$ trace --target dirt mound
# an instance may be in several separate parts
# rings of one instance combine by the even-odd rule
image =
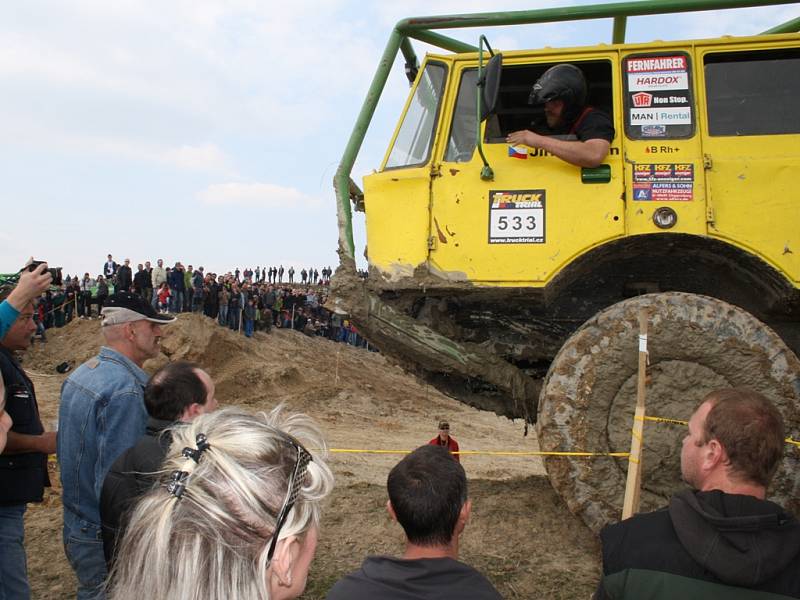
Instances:
[[[309,413],[321,424],[332,452],[329,460],[336,476],[336,488],[323,517],[322,537],[304,598],[322,598],[334,580],[358,566],[366,553],[402,553],[402,532],[385,514],[385,479],[400,455],[375,450],[410,450],[435,436],[437,421],[446,418],[463,451],[538,450],[535,435],[523,436],[524,425],[461,404],[402,371],[377,353],[279,328],[268,334],[259,332],[249,339],[200,315],[182,314],[175,323],[165,327],[161,356],[144,365],[150,373],[169,360],[187,359],[204,366],[215,380],[220,405],[238,405],[264,411],[283,401],[293,410]],[[596,540],[551,490],[539,458],[485,455],[463,455],[462,462],[470,480],[474,516],[462,542],[462,557],[485,573],[506,598],[560,598],[589,597],[599,574]],[[51,462],[53,485],[42,505],[32,505],[25,519],[30,578],[35,599],[71,597],[75,582],[61,546],[61,505],[56,462]],[[43,419],[47,425],[57,416],[59,388],[67,375],[55,373],[55,366],[65,360],[78,365],[95,354],[102,343],[99,320],[77,320],[58,330],[49,330],[47,344],[36,343],[23,359],[35,383]]]

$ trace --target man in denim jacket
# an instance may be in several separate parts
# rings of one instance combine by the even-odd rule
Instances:
[[[63,536],[66,555],[79,581],[77,599],[102,598],[102,584],[107,574],[102,542],[99,500],[104,477],[114,460],[123,452],[134,445],[144,433],[147,417],[143,401],[143,393],[148,377],[141,367],[145,361],[158,355],[160,349],[161,325],[174,321],[174,317],[157,313],[147,301],[130,292],[122,292],[109,297],[102,312],[105,344],[98,355],[80,366],[62,385],[59,413],[58,452],[63,490],[64,521]]]

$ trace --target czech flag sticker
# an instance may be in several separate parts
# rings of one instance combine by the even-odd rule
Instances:
[[[519,159],[528,159],[528,154],[526,147],[517,146],[508,146],[508,156]]]

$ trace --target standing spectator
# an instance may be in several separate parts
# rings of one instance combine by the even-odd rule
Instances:
[[[319,272],[315,267],[313,270],[313,283],[316,285],[318,281],[319,277]]]
[[[99,500],[103,478],[114,460],[125,450],[133,446],[144,433],[147,416],[143,402],[144,388],[149,377],[142,369],[143,362],[160,354],[161,325],[174,321],[174,317],[157,314],[150,304],[140,297],[125,291],[111,296],[103,309],[102,331],[106,343],[98,355],[80,366],[62,385],[59,411],[58,452],[63,492],[65,553],[78,580],[78,599],[102,598],[101,589],[107,574],[101,539]]]
[[[293,266],[290,266],[288,270],[288,281],[290,284],[293,283],[294,273],[295,275],[295,270]]]
[[[743,598],[800,598],[800,522],[780,506],[766,499],[767,490],[785,452],[783,419],[775,406],[761,394],[745,388],[719,389],[708,394],[690,418],[680,454],[682,479],[691,487],[673,495],[667,508],[648,513],[641,513],[618,523],[606,526],[601,532],[603,576],[594,598],[598,600],[701,598],[705,600]]]
[[[230,329],[235,331],[239,329],[241,313],[242,308],[240,291],[238,286],[235,282],[231,289],[228,305],[228,321]]]
[[[217,317],[218,309],[218,285],[216,279],[212,273],[210,273],[206,276],[206,280],[204,286],[204,314],[208,317],[214,319]]]
[[[243,312],[244,324],[243,322],[245,337],[252,337],[253,334],[256,311],[253,298],[249,298],[246,303]]]
[[[130,260],[126,258],[123,265],[118,267],[116,274],[116,278],[114,282],[115,288],[114,292],[126,291],[130,291],[132,284],[132,271],[130,267]]]
[[[84,311],[82,316],[89,318],[91,318],[92,314],[91,306],[92,302],[92,290],[95,286],[95,281],[90,276],[88,272],[86,272],[80,284],[81,296],[81,301],[84,305]]]
[[[469,520],[472,504],[468,497],[467,482],[463,467],[450,459],[442,448],[422,446],[402,459],[390,472],[387,481],[389,501],[387,507],[390,516],[401,525],[405,533],[406,547],[402,557],[368,556],[360,569],[339,580],[328,593],[326,600],[355,600],[370,599],[393,600],[446,598],[477,600],[500,600],[501,596],[483,575],[465,563],[458,561],[459,540]]]
[[[153,292],[152,273],[153,269],[151,265],[150,261],[146,261],[144,266],[144,270],[146,274],[144,277],[144,286],[142,291],[142,295],[144,299],[150,302],[152,298]]]
[[[194,271],[193,266],[190,264],[184,273],[184,290],[185,290],[183,306],[183,312],[190,312],[193,308],[193,298],[194,290],[192,282]]]
[[[151,301],[155,309],[157,299],[156,294],[161,287],[161,283],[167,282],[167,274],[166,270],[163,266],[163,259],[157,259],[157,266],[153,268],[151,275],[151,283],[154,291],[153,296]]]
[[[109,295],[109,290],[108,285],[106,281],[102,276],[98,275],[97,282],[97,294],[98,316],[100,315],[102,310]]]
[[[255,280],[254,280],[257,284],[260,280],[260,275],[261,273],[260,266],[257,266],[255,270]]]
[[[72,320],[76,305],[76,299],[79,294],[79,290],[77,276],[70,283],[66,285],[65,290],[64,310],[65,312],[65,322],[68,323]]]
[[[143,263],[137,264],[137,271],[133,278],[133,289],[135,293],[149,301],[150,297],[145,292],[147,282],[144,278],[149,274],[144,269]]]
[[[201,265],[192,275],[191,285],[192,289],[191,301],[192,303],[192,312],[201,313],[203,308],[205,279],[204,269]]]
[[[316,424],[304,415],[281,415],[280,407],[268,413],[251,414],[228,408],[200,416],[191,423],[173,430],[173,440],[164,465],[167,475],[140,501],[131,517],[118,557],[108,596],[113,600],[256,600],[290,600],[302,595],[317,543],[322,502],[333,487],[333,477],[318,449],[326,447]],[[170,472],[177,480],[170,485]],[[305,448],[315,448],[314,455]]]
[[[185,285],[183,268],[180,262],[176,262],[174,267],[170,272],[168,276],[168,282],[171,292],[171,298],[172,312],[177,314],[181,312],[184,304],[184,297]]]
[[[137,500],[153,487],[172,438],[170,428],[191,422],[200,415],[216,410],[218,404],[215,394],[215,385],[210,376],[196,365],[185,361],[169,362],[152,376],[144,391],[144,401],[148,416],[145,435],[131,448],[122,453],[113,464],[103,482],[100,500],[100,509],[104,552],[109,571],[118,540],[121,540],[127,524],[127,515]]]
[[[24,545],[24,515],[29,502],[43,502],[44,487],[50,486],[47,468],[47,455],[55,452],[55,433],[45,432],[40,417],[34,386],[13,353],[27,349],[31,342],[31,337],[36,328],[33,319],[34,308],[31,299],[26,299],[25,304],[19,307],[18,316],[0,342],[0,370],[3,382],[6,412],[13,422],[8,434],[5,448],[0,456],[0,597],[9,599],[29,598],[30,594]]]
[[[219,303],[218,321],[220,325],[225,326],[228,324],[228,309],[230,293],[226,285],[224,283],[219,289],[218,293]]]
[[[300,273],[301,277],[301,281],[304,286],[307,282],[308,277],[308,273],[306,269],[304,268],[303,268]]]
[[[109,280],[113,278],[116,274],[118,269],[118,265],[113,259],[111,254],[108,253],[107,260],[104,264],[103,269],[103,274],[105,279]]]
[[[277,273],[278,277],[278,282],[281,283],[282,283],[283,273],[284,275],[284,268],[282,264],[281,264],[278,269]]]
[[[429,445],[437,445],[443,447],[448,450],[456,461],[460,462],[459,446],[456,440],[449,435],[450,431],[450,427],[448,421],[440,421],[438,427],[439,431],[437,436],[429,442]]]

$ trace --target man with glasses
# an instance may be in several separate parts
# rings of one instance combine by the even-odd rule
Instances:
[[[406,535],[406,548],[402,557],[368,556],[360,568],[337,582],[326,596],[327,600],[387,600],[455,598],[473,600],[499,600],[501,596],[488,580],[474,568],[457,560],[460,537],[470,517],[471,502],[468,498],[466,477],[463,467],[451,457],[443,447],[425,445],[403,458],[390,472],[387,482],[389,499],[387,509],[391,517],[401,525]]]
[[[438,435],[429,442],[429,445],[435,445],[443,447],[448,450],[456,461],[460,462],[459,446],[456,440],[449,435],[450,431],[450,427],[448,421],[440,421],[438,427],[439,431]]]

